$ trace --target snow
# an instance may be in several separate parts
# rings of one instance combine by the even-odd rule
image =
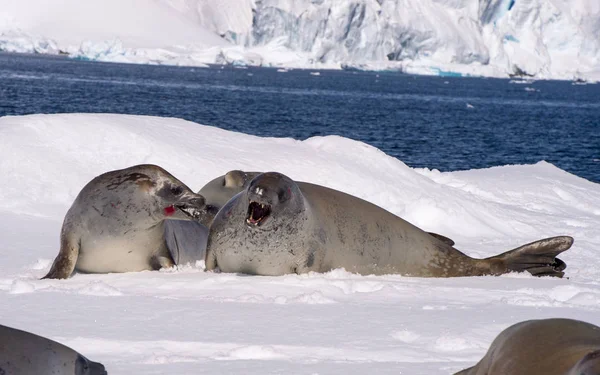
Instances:
[[[316,137],[303,141],[250,136],[171,118],[91,114],[0,117],[0,239],[0,323],[27,330],[61,341],[106,366],[110,374],[286,373],[299,374],[448,374],[474,364],[482,357],[495,336],[503,329],[521,320],[554,317],[574,318],[600,325],[600,230],[600,186],[566,172],[546,162],[453,172],[411,168],[367,144],[336,136]],[[574,247],[560,256],[568,265],[565,279],[535,278],[527,274],[445,279],[410,278],[398,275],[360,276],[339,269],[328,273],[263,277],[203,272],[203,262],[163,271],[100,275],[78,274],[67,280],[41,280],[57,253],[62,219],[79,190],[99,173],[140,163],[158,163],[195,190],[231,169],[280,171],[295,179],[314,182],[362,197],[379,205],[429,231],[441,233],[455,240],[458,248],[475,257],[486,257],[544,237],[569,234],[575,238]]]
[[[86,0],[61,0],[57,3],[43,0],[0,0],[0,50],[17,52],[66,53],[73,57],[103,61],[200,66],[210,63],[316,69],[339,69],[343,67],[374,70],[400,70],[410,73],[436,75],[467,75],[505,77],[513,74],[531,76],[541,79],[600,80],[600,3],[596,0],[265,0]]]

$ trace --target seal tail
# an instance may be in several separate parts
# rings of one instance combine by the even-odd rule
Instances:
[[[535,276],[546,276],[563,277],[566,264],[556,256],[570,248],[574,241],[572,237],[568,236],[559,236],[540,240],[519,247],[496,256],[483,259],[489,262],[491,274],[497,275],[513,271],[520,272],[526,271]]]

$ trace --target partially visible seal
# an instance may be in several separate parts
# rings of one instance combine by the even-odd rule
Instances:
[[[348,271],[363,274],[398,274],[423,277],[441,277],[497,275],[513,271],[527,271],[536,276],[562,276],[566,264],[555,256],[571,247],[573,239],[567,236],[555,237],[531,243],[499,255],[484,259],[471,258],[450,245],[383,209],[359,198],[322,186],[294,181],[279,173],[269,171],[253,179],[244,191],[231,199],[219,212],[212,223],[207,244],[206,269],[262,275],[279,275],[291,273],[323,272],[342,267]]]
[[[45,278],[68,278],[74,270],[91,273],[126,272],[157,269],[171,266],[175,263],[166,246],[164,235],[164,219],[193,220],[202,220],[207,214],[204,198],[200,195],[194,193],[183,183],[159,166],[153,165],[139,165],[128,168],[109,172],[96,177],[83,188],[66,214],[61,231],[61,247],[59,253]]]
[[[58,375],[106,375],[105,367],[100,363],[91,361],[71,348],[46,338],[21,330],[0,325],[0,375],[9,375],[53,374]]]
[[[176,264],[194,263],[199,260],[204,260],[207,240],[208,236],[208,228],[220,208],[224,205],[234,196],[242,191],[253,178],[257,176],[261,172],[246,172],[238,170],[233,170],[212,180],[202,187],[198,193],[205,198],[208,214],[202,217],[202,221],[178,221],[170,220],[165,222],[165,237],[168,248]]]
[[[545,319],[543,320],[531,320],[518,323],[506,329],[498,335],[491,345],[485,356],[474,366],[454,375],[600,375],[600,327],[582,321],[569,319]]]
[[[212,180],[202,187],[198,193],[205,197],[207,206],[211,206],[217,208],[217,211],[227,203],[231,198],[245,189],[252,179],[253,179],[263,172],[247,172],[239,170],[233,170]]]

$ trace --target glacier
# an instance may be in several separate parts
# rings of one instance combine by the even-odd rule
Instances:
[[[443,72],[459,75],[499,77],[519,76],[546,79],[600,80],[600,3],[596,0],[269,0],[165,0],[88,1],[61,0],[60,5],[41,0],[0,0],[0,51],[63,54],[78,58],[103,61],[200,66],[207,64],[232,64],[294,68],[329,69],[397,70],[408,73],[438,75]]]

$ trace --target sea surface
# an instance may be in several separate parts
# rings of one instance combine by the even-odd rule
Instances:
[[[230,130],[262,136],[305,138],[335,134],[366,142],[412,166],[448,171],[490,167],[509,164],[529,164],[545,160],[565,170],[594,182],[600,182],[600,84],[578,84],[566,81],[541,81],[529,82],[505,79],[413,76],[390,72],[324,71],[211,66],[207,68],[176,67],[92,62],[51,56],[0,54],[0,116],[41,113],[102,112],[177,117]],[[269,150],[257,150],[258,157]]]

